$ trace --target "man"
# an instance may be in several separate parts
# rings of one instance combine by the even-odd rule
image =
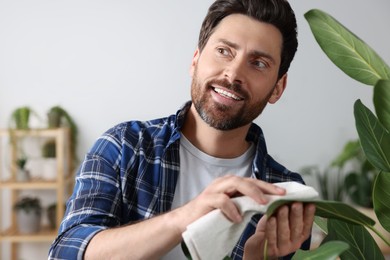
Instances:
[[[75,189],[67,204],[67,210],[57,238],[48,254],[51,259],[185,259],[180,249],[181,236],[188,225],[214,209],[220,209],[231,222],[240,222],[242,218],[231,197],[245,195],[264,205],[267,201],[265,194],[283,195],[285,191],[278,188],[270,183],[285,181],[303,182],[299,175],[288,170],[276,162],[268,155],[261,129],[251,122],[262,112],[267,103],[276,103],[286,88],[287,71],[296,51],[297,45],[295,16],[286,0],[217,0],[210,8],[201,28],[198,46],[191,64],[192,85],[191,90],[192,101],[188,103],[174,115],[146,122],[131,121],[120,124],[107,131],[95,144],[87,155],[77,175]],[[315,209],[313,204],[295,203],[281,207],[270,219],[255,215],[230,255],[235,259],[262,259],[265,251],[269,258],[285,256],[295,252],[310,235]]]

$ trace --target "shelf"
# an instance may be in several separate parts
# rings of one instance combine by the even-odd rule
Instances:
[[[0,241],[19,242],[50,242],[54,240],[56,236],[57,232],[53,229],[49,229],[48,227],[42,227],[40,231],[41,232],[30,234],[21,234],[15,229],[9,229],[0,234]]]
[[[10,135],[11,132],[14,137],[42,137],[47,138],[49,137],[54,138],[60,133],[64,131],[64,129],[69,130],[66,128],[57,128],[53,129],[47,128],[40,128],[36,129],[28,129],[24,130],[12,129],[0,129],[0,136],[6,136]]]
[[[14,181],[8,180],[4,181],[0,181],[0,188],[5,188],[17,190],[32,189],[40,190],[47,189],[57,189],[59,184],[56,180],[49,181],[47,180],[38,179],[34,179],[27,182]],[[69,176],[63,181],[68,182],[73,181],[71,177]]]
[[[1,247],[6,246],[10,248],[11,255],[11,259],[18,259],[18,243],[35,242],[52,242],[55,238],[65,211],[64,207],[56,207],[55,229],[51,229],[47,226],[41,228],[40,232],[31,234],[23,234],[18,232],[17,228],[17,215],[15,211],[10,210],[7,217],[3,215],[3,208],[10,208],[22,197],[25,190],[32,194],[36,191],[49,190],[53,196],[57,205],[65,205],[66,197],[70,196],[69,192],[74,181],[73,170],[73,154],[71,148],[70,128],[43,129],[29,129],[25,130],[7,129],[0,129],[1,146],[0,147],[0,156],[1,162],[11,167],[0,167],[0,228],[0,242],[7,242],[6,244],[0,243],[0,251],[2,251]],[[24,148],[32,148],[38,151],[41,149],[41,139],[52,139],[55,143],[56,164],[55,171],[51,171],[53,174],[52,179],[44,179],[44,171],[40,176],[38,171],[33,175],[35,178],[25,181],[17,181],[18,174],[18,170],[16,162]],[[5,192],[9,198],[7,203],[3,203],[2,196]],[[8,220],[10,228],[5,227],[6,223],[5,219],[10,219]],[[29,158],[34,158],[38,155],[34,155]],[[38,193],[38,196],[47,196]]]

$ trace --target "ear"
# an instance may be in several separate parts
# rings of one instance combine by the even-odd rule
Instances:
[[[268,101],[270,104],[274,104],[275,103],[279,100],[283,93],[286,87],[287,83],[287,73],[286,73],[278,80],[271,95],[271,96]]]
[[[197,48],[194,53],[191,64],[190,71],[190,76],[193,77],[196,65],[198,61],[200,53],[198,48]]]

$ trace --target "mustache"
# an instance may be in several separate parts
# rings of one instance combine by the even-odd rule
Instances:
[[[236,93],[240,96],[244,98],[246,98],[248,95],[246,91],[242,86],[242,84],[238,82],[234,82],[232,83],[225,79],[216,79],[214,80],[210,80],[208,84],[209,86],[218,85],[222,86],[223,87]]]

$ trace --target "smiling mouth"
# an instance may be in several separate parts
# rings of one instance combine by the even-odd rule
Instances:
[[[213,90],[217,93],[224,97],[228,98],[238,101],[240,101],[244,99],[236,95],[225,90],[219,88],[213,87]]]

